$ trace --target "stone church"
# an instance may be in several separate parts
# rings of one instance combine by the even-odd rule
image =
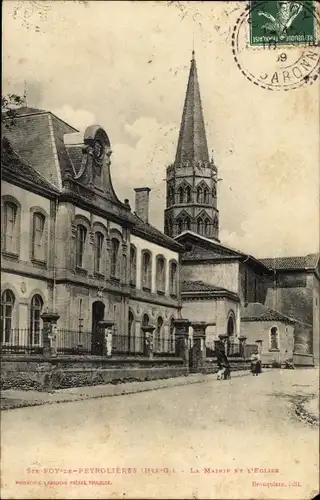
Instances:
[[[173,237],[184,246],[181,271],[182,315],[192,321],[206,321],[206,347],[214,344],[220,334],[226,336],[231,345],[242,339],[251,344],[257,342],[260,347],[262,359],[280,361],[293,357],[294,350],[296,363],[313,364],[313,355],[319,362],[319,283],[320,275],[319,254],[313,254],[301,257],[259,259],[223,244],[219,239],[219,215],[217,200],[217,184],[218,168],[213,159],[209,156],[195,56],[193,51],[175,159],[167,168],[166,186],[165,233]]]

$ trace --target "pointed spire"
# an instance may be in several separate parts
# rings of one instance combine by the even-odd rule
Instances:
[[[201,100],[198,78],[195,57],[195,52],[193,48],[190,70],[181,123],[175,162],[181,164],[187,161],[192,162],[209,162],[209,156],[206,137],[204,121]]]

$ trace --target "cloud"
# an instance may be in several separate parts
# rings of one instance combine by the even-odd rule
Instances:
[[[177,127],[172,124],[158,122],[155,118],[142,117],[130,124],[125,124],[125,128],[130,134],[135,136],[136,142],[134,146],[124,143],[117,143],[112,146],[113,153],[112,158],[112,178],[115,189],[120,199],[129,198],[132,208],[134,208],[134,188],[144,186],[150,187],[152,191],[150,195],[150,218],[152,222],[160,228],[163,228],[163,215],[165,195],[165,184],[166,166],[174,156],[174,152],[177,133]]]
[[[69,105],[65,104],[60,108],[50,110],[54,114],[74,127],[80,130],[82,130],[91,125],[96,124],[96,119],[93,113],[87,110],[83,109],[74,109]]]

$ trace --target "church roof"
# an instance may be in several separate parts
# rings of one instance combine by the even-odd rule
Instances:
[[[176,155],[175,163],[183,163],[187,161],[194,162],[209,162],[209,157],[205,129],[203,113],[195,58],[193,51],[187,88],[185,99]]]
[[[238,301],[240,297],[236,293],[219,286],[209,284],[202,281],[183,280],[181,283],[181,292],[183,297],[186,298],[192,296],[200,296],[198,295],[206,296],[210,295],[221,296],[227,296],[232,298]]]
[[[187,230],[180,234],[175,239],[185,245],[185,252],[182,258],[183,261],[222,261],[239,260],[258,267],[263,270],[264,273],[270,274],[269,268],[261,261],[252,256],[232,248],[217,241],[195,233],[193,231]]]
[[[241,322],[254,321],[280,321],[284,323],[293,324],[300,322],[283,314],[279,312],[269,308],[260,303],[247,303],[249,304],[241,309]]]
[[[315,253],[304,256],[286,257],[266,258],[260,259],[268,268],[278,270],[298,270],[315,269],[319,262],[320,253]]]

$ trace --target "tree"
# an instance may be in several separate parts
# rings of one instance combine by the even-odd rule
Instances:
[[[14,127],[17,114],[17,109],[22,106],[26,105],[26,95],[25,92],[23,96],[16,94],[7,94],[6,96],[2,96],[1,101],[1,128],[7,129],[11,130],[13,126]]]

